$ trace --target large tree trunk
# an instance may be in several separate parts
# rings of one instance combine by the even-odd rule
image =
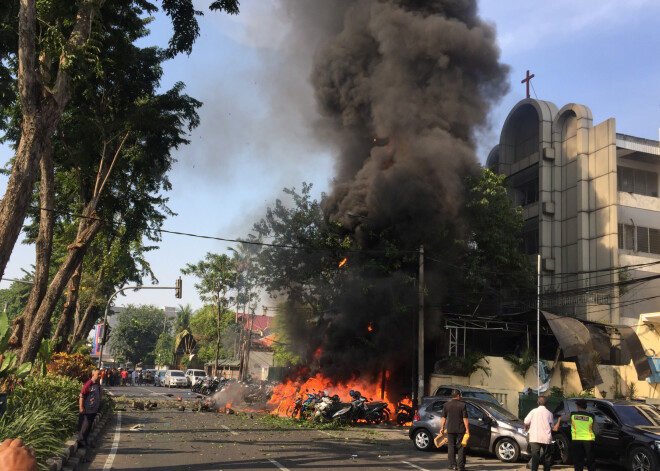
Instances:
[[[34,184],[40,153],[50,146],[49,138],[58,124],[67,102],[68,84],[69,78],[64,64],[69,61],[69,52],[83,44],[89,36],[94,12],[104,1],[83,0],[79,5],[76,23],[68,39],[59,61],[60,65],[55,81],[47,87],[46,80],[36,63],[36,25],[37,19],[36,0],[20,0],[18,50],[18,87],[22,113],[21,136],[5,195],[0,202],[0,278],[4,275],[5,270],[24,221]]]
[[[82,273],[83,262],[81,261],[75,270],[69,282],[69,286],[66,297],[67,296],[62,313],[55,331],[52,336],[51,340],[54,352],[62,352],[67,350],[67,346],[71,332],[73,328],[75,312],[79,297],[79,290]]]
[[[39,230],[35,245],[36,256],[34,282],[24,313],[13,321],[14,329],[10,341],[10,345],[15,348],[20,348],[24,331],[29,328],[31,322],[26,313],[35,312],[47,290],[52,249],[52,243],[54,224],[54,185],[53,152],[49,142],[47,149],[42,155],[41,162],[41,173],[40,202],[41,209],[40,213]]]
[[[67,247],[68,254],[51,283],[37,312],[31,327],[24,337],[25,338],[20,356],[20,363],[34,360],[37,353],[47,325],[54,308],[66,285],[77,267],[82,261],[89,245],[103,225],[102,221],[92,216],[88,219],[85,219],[75,241]]]

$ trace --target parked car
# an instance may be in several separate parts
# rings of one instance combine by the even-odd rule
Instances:
[[[596,460],[620,464],[634,471],[658,471],[660,463],[660,409],[652,405],[634,401],[585,398],[587,405],[586,410],[595,416],[594,430],[595,434],[594,453]],[[571,448],[571,431],[570,422],[562,422],[558,431],[553,434],[562,463],[567,464],[572,463]],[[555,419],[563,416],[567,417],[577,409],[575,398],[565,399],[554,410]]]
[[[187,380],[187,383],[188,387],[191,387],[197,377],[206,377],[207,375],[205,371],[200,369],[187,369],[185,372],[185,376]]]
[[[529,458],[527,438],[523,422],[513,414],[499,405],[487,400],[471,398],[461,399],[466,403],[468,416],[470,439],[468,443],[468,448],[492,453],[503,462],[516,462],[521,456]],[[416,448],[423,451],[435,450],[434,437],[439,434],[440,419],[443,406],[451,399],[444,397],[434,397],[430,396],[424,398],[409,430],[409,436]]]
[[[154,386],[164,386],[164,378],[167,370],[157,370],[154,375]]]
[[[163,385],[169,387],[169,388],[174,387],[187,387],[187,380],[183,371],[179,370],[167,370],[164,377],[163,381]]]
[[[481,388],[459,385],[440,385],[434,392],[433,396],[451,397],[452,390],[456,390],[460,391],[463,398],[476,398],[486,400],[498,405],[503,405],[494,395],[486,390]]]

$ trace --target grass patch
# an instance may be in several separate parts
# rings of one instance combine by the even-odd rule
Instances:
[[[338,422],[324,423],[317,422],[310,420],[300,420],[287,417],[280,417],[275,415],[267,414],[257,419],[262,424],[271,428],[280,430],[300,428],[326,430],[343,430],[347,428],[346,426],[342,425]]]

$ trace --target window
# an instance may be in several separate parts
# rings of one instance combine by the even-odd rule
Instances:
[[[483,419],[484,417],[484,413],[480,410],[471,404],[466,404],[468,418],[475,419]]]
[[[432,411],[435,412],[441,412],[443,408],[444,402],[445,401],[437,401],[433,403],[432,407]]]
[[[660,254],[660,229],[656,229],[640,226],[636,226],[624,224],[618,224],[618,245],[619,249],[632,250],[630,251],[656,254]]]
[[[658,173],[656,172],[647,171],[619,166],[617,169],[617,190],[621,191],[654,197],[658,197]]]

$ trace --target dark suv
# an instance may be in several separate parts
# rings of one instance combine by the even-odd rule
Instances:
[[[594,454],[597,460],[621,464],[633,471],[657,471],[660,460],[660,410],[652,405],[633,401],[586,398],[587,410],[595,416],[594,430],[595,434]],[[562,463],[567,464],[572,463],[571,450],[571,430],[569,422],[562,422],[558,431],[553,433]],[[564,399],[554,412],[555,418],[563,416],[567,417],[578,408],[575,403],[576,399]]]
[[[476,398],[485,400],[502,406],[502,403],[498,401],[496,397],[485,389],[467,386],[457,385],[443,385],[436,388],[433,396],[451,397],[452,390],[458,390],[463,398]]]

